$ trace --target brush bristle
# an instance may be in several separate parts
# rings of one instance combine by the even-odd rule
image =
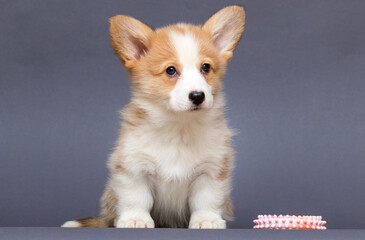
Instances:
[[[257,219],[253,221],[255,224],[254,229],[297,229],[320,230],[324,230],[326,229],[325,225],[327,221],[323,221],[321,216],[306,216],[284,215],[286,216],[281,215],[277,216],[278,215],[259,215]]]

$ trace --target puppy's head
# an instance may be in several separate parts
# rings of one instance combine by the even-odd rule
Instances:
[[[245,19],[244,9],[239,6],[230,6],[221,10],[208,19],[203,26],[196,26],[185,24],[180,24],[168,26],[155,31],[141,22],[129,16],[119,15],[110,18],[110,31],[112,43],[114,49],[126,68],[130,73],[135,96],[155,102],[170,110],[179,112],[184,111],[191,111],[210,108],[213,104],[214,98],[221,90],[221,83],[227,62],[231,59],[234,49],[238,43],[244,31]]]

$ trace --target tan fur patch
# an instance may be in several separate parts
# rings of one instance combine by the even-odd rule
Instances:
[[[168,34],[168,30],[166,30],[157,32],[150,40],[151,46],[147,53],[131,71],[131,79],[136,91],[153,100],[168,100],[170,92],[174,87],[178,78],[171,78],[165,72],[167,67],[172,66],[176,66],[177,69],[181,68],[177,61],[176,54],[169,40]]]
[[[226,179],[227,179],[230,174],[231,171],[230,156],[227,155],[223,160],[223,165],[219,173],[217,178],[222,181]]]
[[[81,224],[81,227],[93,228],[97,228],[104,227],[103,223],[102,223],[100,218],[98,217],[92,218],[94,217],[89,217],[91,218],[86,218],[78,219],[77,222]]]
[[[100,201],[101,203],[101,207],[100,216],[103,220],[104,226],[110,227],[114,227],[114,222],[117,215],[116,211],[117,203],[117,199],[113,190],[110,184],[110,182],[108,182],[105,189],[104,193]]]
[[[233,203],[231,197],[227,197],[224,203],[223,210],[224,208],[223,214],[223,218],[228,221],[232,221],[234,217],[233,207]]]

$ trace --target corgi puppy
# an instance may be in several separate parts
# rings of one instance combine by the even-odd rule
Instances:
[[[231,185],[231,174],[233,167],[233,151],[230,145],[232,133],[228,127],[224,115],[225,100],[222,91],[222,80],[227,63],[232,57],[233,51],[240,40],[245,26],[245,14],[242,6],[229,6],[217,12],[201,26],[197,26],[181,23],[154,30],[132,17],[121,15],[110,18],[110,33],[113,48],[130,75],[133,93],[131,101],[122,111],[122,126],[119,139],[108,163],[110,174],[101,202],[101,211],[98,217],[81,219],[67,222],[62,227],[106,227],[129,228],[146,228],[163,227],[205,229],[224,229],[233,217],[232,202],[230,197]]]

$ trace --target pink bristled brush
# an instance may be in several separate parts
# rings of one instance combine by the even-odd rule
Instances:
[[[255,224],[254,229],[296,229],[319,230],[324,230],[327,228],[324,226],[326,223],[326,221],[322,221],[322,216],[304,216],[284,215],[286,216],[281,215],[277,216],[278,215],[259,215],[257,219],[253,221]]]

